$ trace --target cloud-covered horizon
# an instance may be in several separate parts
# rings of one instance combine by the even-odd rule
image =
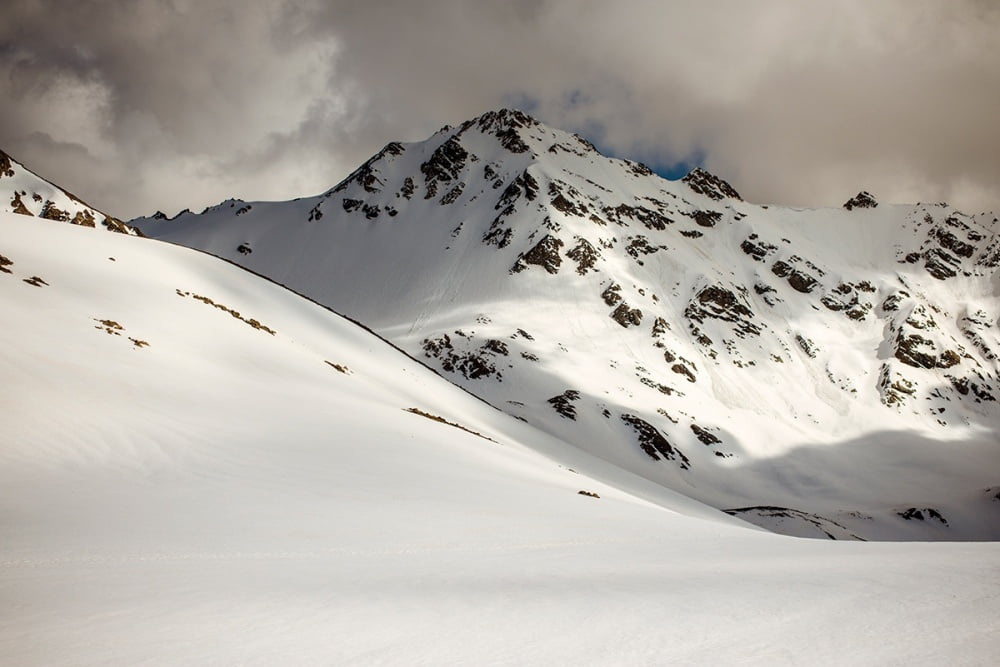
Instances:
[[[695,2],[564,0],[475,3],[458,0],[310,1],[273,0],[250,5],[232,0],[6,0],[0,14],[0,147],[36,171],[117,217],[200,208],[227,198],[286,199],[322,192],[391,140],[418,141],[439,129],[501,106],[521,106],[545,123],[581,133],[615,156],[640,160],[663,171],[698,163],[728,180],[750,201],[801,206],[838,205],[862,188],[886,201],[948,201],[970,212],[1000,208],[1000,4],[986,0],[954,0]]]

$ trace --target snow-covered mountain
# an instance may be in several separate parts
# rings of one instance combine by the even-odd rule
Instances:
[[[105,229],[114,232],[136,235],[137,229],[86,204],[74,195],[44,179],[28,169],[0,150],[0,212],[14,213],[68,223],[85,227]]]
[[[795,535],[873,539],[997,539],[1000,535],[1000,448],[998,290],[1000,227],[992,214],[968,216],[945,204],[887,205],[862,192],[839,209],[805,210],[745,203],[728,183],[700,169],[679,182],[665,181],[640,164],[605,157],[582,138],[545,126],[519,111],[500,110],[440,131],[422,143],[390,143],[340,184],[319,196],[287,202],[227,201],[198,213],[131,221],[151,237],[197,248],[241,264],[364,323],[498,408],[627,471],[773,530]]]
[[[837,543],[772,535],[626,471],[485,404],[360,326],[228,262],[169,244],[0,213],[0,297],[4,306],[0,440],[0,656],[15,665],[350,664],[843,664],[991,663],[1000,613],[996,544]]]

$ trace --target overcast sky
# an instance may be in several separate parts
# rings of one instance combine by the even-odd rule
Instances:
[[[104,211],[125,218],[155,211],[197,210],[226,198],[283,199],[320,193],[391,140],[419,141],[438,129],[501,106],[519,106],[551,125],[581,133],[612,154],[643,161],[664,174],[698,163],[731,182],[749,201],[809,206],[838,205],[863,188],[885,201],[949,201],[971,212],[1000,208],[1000,3],[996,0],[796,0],[779,1],[555,0],[548,1],[404,0],[276,1],[210,0],[1,0],[0,5],[0,148]]]

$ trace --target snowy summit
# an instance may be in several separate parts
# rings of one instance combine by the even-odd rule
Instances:
[[[1000,529],[987,488],[997,485],[999,303],[992,285],[1000,262],[1000,226],[992,216],[968,216],[944,204],[876,205],[866,192],[841,209],[799,210],[745,203],[730,184],[700,168],[678,182],[664,181],[641,164],[604,157],[584,139],[543,125],[520,111],[502,109],[439,132],[417,144],[390,143],[341,183],[320,196],[288,202],[225,202],[200,214],[183,214],[172,220],[132,221],[150,236],[208,251],[261,273],[368,325],[492,405],[629,471],[773,530],[802,536],[875,539],[997,539]],[[911,462],[908,476],[892,474],[903,455]]]
[[[204,211],[118,222],[1,155],[0,290],[6,313],[2,351],[5,413],[0,425],[0,580],[6,614],[0,616],[0,653],[10,664],[895,664],[990,664],[1000,629],[998,424],[1000,228],[993,216],[968,216],[944,204],[889,205],[864,192],[837,209],[799,210],[748,203],[720,177],[698,168],[681,181],[665,181],[640,164],[606,157],[584,140],[506,108],[440,131],[421,143],[390,143],[338,185],[314,197],[285,202],[226,201]]]

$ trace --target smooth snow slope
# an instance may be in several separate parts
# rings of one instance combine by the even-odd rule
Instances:
[[[389,145],[336,187],[320,196],[286,202],[228,201],[199,213],[134,222],[152,236],[211,252],[251,268],[364,322],[494,405],[631,472],[776,531],[802,536],[903,540],[1000,539],[1000,407],[1000,289],[1000,226],[992,215],[968,216],[946,205],[879,205],[865,196],[852,201],[850,209],[802,210],[747,204],[728,184],[698,169],[683,182],[667,182],[634,163],[606,158],[580,138],[545,126],[517,111],[501,110],[438,132],[423,143]]]
[[[764,533],[590,457],[475,400],[365,331],[313,304],[217,259],[164,244],[0,213],[0,253],[10,261],[0,275],[0,297],[5,307],[0,363],[3,413],[0,437],[0,656],[11,665],[368,664],[990,664],[996,654],[1000,612],[997,544],[862,543],[801,540]],[[418,407],[490,438],[406,412]]]

